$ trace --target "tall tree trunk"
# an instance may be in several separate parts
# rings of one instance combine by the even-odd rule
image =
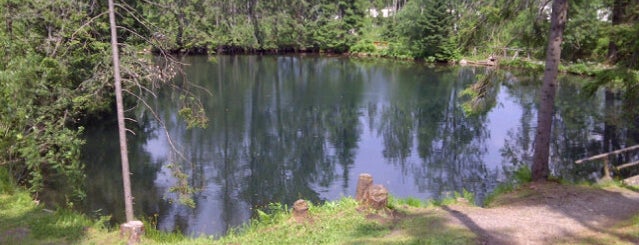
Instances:
[[[554,0],[552,5],[551,26],[546,55],[546,66],[541,90],[540,107],[537,118],[537,126],[533,158],[532,173],[532,177],[533,181],[546,180],[549,174],[549,149],[555,98],[559,62],[560,64],[561,45],[566,22],[568,5],[567,0]]]
[[[111,36],[112,53],[113,61],[113,66],[115,85],[116,104],[120,149],[124,192],[125,210],[127,223],[133,221],[134,219],[132,204],[132,200],[129,165],[128,154],[128,149],[126,139],[126,128],[125,128],[122,90],[120,72],[120,65],[115,18],[113,0],[108,0],[109,8],[109,13]]]
[[[624,18],[624,9],[627,5],[626,0],[614,0],[613,2],[611,20],[612,18],[612,25],[613,27],[617,25],[621,24]],[[618,48],[616,42],[619,39],[612,35],[610,38],[607,57],[610,64],[615,64],[618,59]]]
[[[177,6],[176,18],[178,26],[177,25],[176,40],[177,50],[178,52],[182,52],[184,48],[184,43],[183,38],[185,25],[186,21],[186,17],[184,11],[184,2],[182,1],[178,1]]]
[[[616,122],[610,122],[609,120],[614,117],[615,107],[615,92],[608,88],[605,88],[605,116],[608,120],[604,124],[603,147],[602,152],[608,152],[621,148],[618,142]]]
[[[260,27],[258,18],[256,15],[256,7],[259,1],[255,0],[251,0],[247,2],[248,8],[248,14],[251,25],[252,23],[255,38],[256,38],[258,45],[258,49],[262,49],[263,47],[263,40],[262,33]]]

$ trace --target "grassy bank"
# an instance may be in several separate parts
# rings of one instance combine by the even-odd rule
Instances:
[[[345,198],[339,201],[309,208],[310,218],[304,222],[299,223],[291,219],[287,212],[279,212],[275,215],[255,222],[242,232],[231,234],[218,240],[219,244],[359,244],[380,244],[393,243],[416,244],[471,244],[474,238],[473,233],[460,227],[450,225],[445,222],[444,213],[435,209],[427,209],[413,208],[407,205],[400,205],[391,212],[374,213],[357,210],[357,204],[353,199]]]
[[[107,219],[97,220],[92,220],[83,215],[72,211],[64,210],[51,211],[43,208],[42,205],[37,204],[25,190],[15,190],[12,192],[3,192],[0,196],[0,244],[68,244],[72,243],[77,244],[117,244],[119,241],[117,233],[109,232],[105,225]]]
[[[346,198],[316,206],[311,205],[309,209],[309,217],[302,221],[296,221],[284,205],[271,205],[268,211],[258,213],[258,218],[222,237],[209,237],[191,238],[175,233],[161,232],[146,224],[146,233],[141,244],[474,244],[482,239],[465,225],[454,221],[460,213],[451,212],[449,207],[461,205],[478,211],[482,208],[471,207],[457,201],[467,202],[470,197],[467,192],[447,200],[436,202],[425,202],[414,198],[404,199],[391,199],[388,210],[380,212],[373,212],[369,210],[358,210],[357,202],[350,198]],[[127,242],[120,238],[117,229],[106,226],[106,218],[99,220],[92,220],[81,214],[66,210],[48,211],[32,200],[26,191],[16,188],[0,192],[0,244],[123,244]],[[555,242],[569,244],[614,244],[628,240],[636,239],[639,232],[639,214],[595,235],[561,238]],[[544,197],[531,188],[514,186],[510,189],[492,198],[491,206],[511,208],[512,203],[523,203]],[[594,191],[604,187],[595,187],[564,185],[570,189],[576,188],[586,191]],[[515,209],[526,208],[515,204]]]
[[[394,207],[392,211],[377,213],[357,210],[357,204],[352,198],[343,198],[342,200],[326,203],[320,206],[311,206],[309,210],[309,218],[302,222],[295,221],[285,206],[273,205],[270,214],[260,212],[260,217],[220,238],[207,237],[189,238],[179,234],[160,232],[147,225],[147,232],[141,244],[397,244],[471,244],[476,237],[472,232],[460,226],[449,224],[445,219],[446,212],[436,208],[423,208],[426,204],[414,199],[393,200],[390,206]],[[48,211],[31,199],[27,192],[20,190],[0,194],[0,244],[124,244],[116,229],[106,227],[106,219],[95,221],[75,212],[62,210]]]

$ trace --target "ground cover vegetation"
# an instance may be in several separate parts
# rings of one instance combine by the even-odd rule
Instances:
[[[551,182],[539,184],[529,182],[531,178],[530,170],[520,170],[516,181],[507,185],[508,190],[494,196],[486,209],[469,205],[473,197],[468,193],[459,193],[447,199],[433,202],[413,198],[403,199],[390,198],[387,209],[379,211],[362,208],[351,197],[318,205],[310,205],[308,216],[301,220],[294,218],[288,206],[281,204],[271,204],[257,212],[257,216],[243,226],[231,230],[222,237],[204,236],[189,237],[183,234],[162,232],[155,229],[155,220],[149,219],[145,220],[146,233],[139,244],[298,244],[302,243],[331,244],[482,244],[500,242],[511,244],[523,242],[540,241],[556,244],[631,244],[639,239],[638,216],[616,216],[614,225],[596,224],[589,227],[597,231],[581,230],[577,224],[558,222],[562,229],[550,226],[550,230],[575,231],[561,234],[547,234],[536,229],[502,233],[497,229],[490,229],[491,220],[510,227],[530,225],[530,219],[548,222],[548,215],[557,216],[556,209],[572,216],[584,218],[584,223],[592,212],[582,207],[586,201],[591,209],[613,206],[597,216],[608,217],[610,210],[618,210],[619,199],[633,197],[631,206],[639,201],[637,193],[624,189],[619,182],[608,182],[603,185],[564,185]],[[63,209],[49,210],[34,201],[26,190],[2,180],[0,189],[0,243],[7,244],[126,244],[126,238],[121,237],[115,229],[109,228],[107,216],[93,221],[85,215]],[[522,221],[521,214],[529,209],[539,213],[533,216],[525,216],[526,221]],[[539,203],[548,203],[544,212],[538,211],[545,207]],[[493,217],[497,212],[500,216],[497,220]],[[0,172],[0,176],[6,176],[7,172]],[[545,226],[535,226],[543,230]]]
[[[163,85],[175,75],[174,65],[160,65],[145,50],[158,54],[173,53],[321,52],[358,54],[449,63],[464,57],[484,58],[491,55],[520,58],[505,64],[520,64],[534,67],[534,60],[543,59],[550,26],[550,1],[540,0],[411,0],[275,0],[271,1],[173,0],[145,1],[126,0],[116,2],[123,77],[129,107],[139,103],[143,95],[137,92]],[[68,193],[68,204],[82,198],[83,164],[80,160],[83,126],[105,114],[113,113],[113,104],[109,25],[105,1],[89,0],[0,0],[0,13],[5,20],[0,26],[0,106],[0,167],[11,180],[8,184],[25,186],[35,198],[46,188]],[[593,91],[602,86],[625,91],[627,108],[637,108],[639,83],[639,0],[577,0],[570,3],[562,47],[562,62],[566,70],[596,76],[598,82],[588,85]],[[197,114],[197,110],[185,109],[185,114]],[[191,101],[185,96],[185,106]]]

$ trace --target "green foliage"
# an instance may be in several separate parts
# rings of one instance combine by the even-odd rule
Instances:
[[[79,138],[83,128],[76,130],[69,129],[51,122],[44,118],[38,120],[40,126],[34,128],[23,137],[16,142],[17,150],[21,157],[25,157],[26,169],[30,175],[29,182],[30,190],[35,193],[42,188],[45,180],[46,172],[53,171],[64,175],[69,186],[73,188],[73,196],[78,197],[83,197],[82,183],[84,180],[83,168],[80,162],[80,148],[84,141]]]
[[[90,25],[92,16],[87,15],[89,6],[83,3],[67,1],[48,1],[44,2],[22,1],[1,9],[3,16],[9,16],[7,12],[20,13],[10,16],[10,28],[0,28],[0,43],[9,44],[2,49],[11,56],[10,60],[0,60],[0,102],[3,106],[0,110],[0,125],[4,125],[3,132],[0,136],[0,146],[4,150],[0,155],[0,161],[16,179],[18,183],[28,185],[32,192],[37,192],[46,184],[56,184],[60,187],[68,187],[68,194],[74,197],[82,197],[82,182],[84,177],[79,159],[80,153],[82,127],[74,126],[87,110],[92,109],[91,105],[105,103],[99,97],[102,86],[88,87],[84,82],[99,76],[94,69],[103,60],[102,49],[110,46],[99,45],[98,37],[90,35],[87,29],[95,31],[94,35],[100,32],[100,27]],[[81,104],[82,97],[90,94],[92,103]]]
[[[309,207],[309,212],[311,220],[305,223],[298,223],[291,220],[290,215],[285,211],[280,211],[273,214],[268,214],[268,223],[264,224],[259,221],[251,221],[250,225],[222,237],[218,240],[213,241],[214,244],[243,244],[247,243],[256,244],[386,244],[390,243],[413,244],[467,244],[472,242],[474,237],[471,232],[445,227],[442,222],[443,218],[436,215],[425,215],[424,213],[407,211],[400,206],[395,211],[407,214],[400,216],[405,218],[395,220],[392,216],[387,216],[383,214],[378,214],[380,220],[386,220],[390,222],[379,222],[374,219],[367,219],[365,212],[357,211],[357,202],[350,198],[344,198],[338,201],[328,202],[321,205]],[[394,235],[388,236],[392,231]]]
[[[457,198],[462,198],[468,201],[469,203],[474,204],[475,202],[475,198],[474,194],[470,192],[465,189],[463,189],[461,194],[457,193],[455,193]]]
[[[13,182],[13,178],[10,174],[7,168],[3,166],[0,166],[0,194],[13,194],[15,190],[15,183]]]
[[[526,165],[522,165],[513,172],[513,176],[512,181],[507,182],[499,184],[484,200],[484,206],[490,206],[498,196],[500,196],[506,193],[512,192],[515,188],[524,184],[532,182],[532,173],[531,168]]]
[[[283,205],[279,203],[269,203],[265,208],[256,210],[257,215],[257,219],[252,220],[251,223],[252,226],[265,227],[272,225],[276,223],[281,222],[287,218],[290,214],[287,205]]]
[[[637,87],[639,83],[639,71],[634,70],[630,70],[623,68],[618,68],[614,69],[610,69],[604,70],[597,72],[594,81],[585,85],[585,89],[588,93],[593,94],[601,87],[606,87],[616,89],[624,89],[630,92],[625,94],[628,96],[637,96],[639,91],[637,91]]]
[[[499,86],[495,86],[497,82],[493,79],[497,71],[491,71],[486,74],[476,74],[476,82],[470,85],[462,91],[459,95],[463,102],[461,106],[465,114],[469,116],[485,115],[487,113],[496,105],[496,99]]]
[[[472,205],[473,204],[475,199],[473,194],[464,189],[463,189],[461,193],[457,192],[453,192],[452,195],[438,200],[432,200],[426,205],[429,206],[442,206],[451,205],[459,202],[460,199],[465,199],[468,203]]]
[[[382,56],[395,58],[402,59],[412,59],[414,58],[409,50],[402,43],[390,42],[387,48],[382,51]]]
[[[229,49],[229,51],[257,51],[262,50],[277,51],[281,50],[290,51],[313,49],[335,52],[345,52],[358,41],[367,22],[369,1],[363,0],[348,0],[336,1],[314,0],[290,1],[252,1],[191,0],[185,1],[163,0],[156,4],[139,4],[139,8],[148,22],[163,29],[153,30],[162,38],[157,40],[159,46],[178,52],[197,52],[206,51],[211,52],[218,48]]]
[[[373,43],[372,41],[366,40],[361,40],[351,47],[350,48],[350,52],[353,53],[373,53],[377,51],[377,49]]]
[[[182,172],[180,166],[176,164],[169,164],[168,167],[172,172],[172,176],[177,179],[176,185],[169,188],[169,192],[177,194],[178,198],[178,202],[191,208],[195,208],[196,204],[192,197],[193,194],[197,192],[197,190],[189,185],[188,180],[188,175]]]
[[[160,243],[165,243],[163,244],[172,243],[178,243],[189,239],[180,232],[181,231],[167,232],[161,231],[157,229],[158,219],[158,214],[156,214],[149,218],[143,218],[142,221],[143,222],[145,231],[144,238],[150,240]]]
[[[588,59],[599,61],[603,61],[606,55],[608,47],[608,41],[604,30],[609,24],[598,19],[598,11],[605,8],[603,1],[576,1],[570,5],[570,19],[567,23],[563,38],[562,51],[562,59],[577,61]],[[600,39],[606,39],[604,53],[597,53],[597,48]]]
[[[424,206],[423,202],[421,200],[414,198],[407,198],[405,199],[404,200],[406,205],[413,207],[420,207]]]
[[[456,23],[458,26],[458,40],[462,49],[469,52],[484,54],[486,56],[496,53],[497,49],[502,47],[519,48],[524,48],[528,50],[539,51],[534,53],[535,57],[541,57],[546,39],[548,22],[545,19],[542,4],[538,1],[506,1],[497,0],[478,3],[460,3],[456,4],[455,8],[458,12]]]
[[[484,199],[484,203],[483,206],[490,206],[498,196],[508,193],[513,191],[515,187],[512,183],[503,183],[499,185]]]
[[[200,128],[206,128],[208,124],[208,117],[206,117],[205,113],[203,108],[199,108],[195,113],[193,107],[184,107],[178,111],[178,114],[187,121],[187,128],[199,127]]]
[[[426,201],[411,197],[405,198],[396,198],[392,196],[389,197],[388,206],[391,209],[398,209],[402,207],[402,206],[406,206],[418,208],[423,207],[432,207],[449,205],[457,203],[461,199],[465,199],[469,204],[474,204],[475,199],[474,194],[464,189],[461,193],[459,192],[453,192],[451,196],[446,197],[439,199],[426,200]]]
[[[520,166],[513,174],[514,179],[516,184],[520,185],[523,184],[528,183],[532,181],[532,172],[530,167],[526,166]]]
[[[0,50],[7,58],[0,59],[0,101],[3,105],[0,110],[0,163],[19,184],[29,187],[30,191],[37,193],[46,185],[67,194],[69,198],[83,198],[82,185],[84,180],[83,165],[80,161],[80,150],[84,142],[80,139],[84,128],[78,125],[90,116],[108,111],[112,101],[112,75],[108,26],[106,16],[101,14],[105,7],[78,1],[30,1],[4,2],[0,14],[8,17],[6,28],[0,28]],[[127,91],[147,91],[143,87],[155,82],[172,78],[176,71],[162,70],[153,63],[152,57],[139,57],[136,45],[143,41],[140,37],[145,31],[131,15],[123,15],[122,41],[130,41],[122,44],[122,61],[124,86]],[[118,10],[132,15],[135,11],[135,6],[122,6]],[[200,115],[199,111],[194,110],[194,117]]]
[[[538,62],[521,59],[514,59],[510,60],[504,60],[500,61],[500,66],[509,67],[523,68],[524,69],[538,71],[542,71],[545,67],[543,63],[544,62]]]
[[[29,222],[29,226],[33,232],[35,238],[41,239],[42,238],[61,238],[63,237],[70,240],[76,240],[82,237],[86,228],[87,227],[91,227],[94,223],[86,217],[65,209],[61,209],[56,211],[53,215],[46,215],[41,218],[32,220]]]
[[[607,30],[608,36],[615,38],[612,40],[616,45],[618,49],[617,54],[616,62],[620,63],[622,66],[634,69],[639,69],[639,23],[626,23],[622,24],[616,25]]]
[[[411,197],[399,199],[392,196],[390,196],[388,200],[388,207],[391,209],[397,209],[403,205],[409,206],[412,207],[423,207],[427,206],[427,203],[419,199]]]
[[[401,46],[407,50],[399,53],[407,53],[414,58],[423,59],[430,61],[449,61],[458,59],[457,43],[453,33],[453,15],[451,12],[449,2],[441,0],[421,0],[408,2],[406,6],[398,13],[396,22],[386,26],[387,30],[385,35],[394,41],[404,44]]]
[[[213,52],[218,48],[229,51],[286,51],[319,50],[329,52],[371,53],[372,47],[366,39],[397,44],[378,52],[382,56],[404,58],[416,58],[431,61],[453,61],[458,59],[461,53],[484,56],[501,54],[502,48],[521,48],[532,58],[543,59],[549,28],[549,1],[496,0],[478,1],[419,0],[402,2],[382,1],[350,0],[331,1],[320,0],[281,1],[162,0],[157,4],[135,3],[132,8],[146,20],[145,26],[150,26],[148,33],[158,37],[153,39],[155,46],[181,52]],[[595,0],[572,3],[563,43],[564,59],[575,62],[590,61],[600,62],[606,60],[610,40],[619,46],[619,63],[629,67],[637,67],[636,57],[639,48],[637,35],[639,28],[636,22],[638,5],[633,2],[624,3],[624,20],[621,24],[613,25],[601,19],[601,10],[611,7],[612,1]],[[393,17],[372,19],[367,11],[372,8],[398,7]],[[135,30],[146,28],[130,20],[124,20],[123,24]],[[384,29],[384,35],[379,39],[368,39],[369,33]],[[134,35],[126,35],[126,40],[140,42]]]
[[[565,70],[571,73],[581,75],[587,75],[591,76],[595,74],[595,71],[594,71],[589,67],[585,64],[581,63],[580,64],[576,64],[565,67]]]

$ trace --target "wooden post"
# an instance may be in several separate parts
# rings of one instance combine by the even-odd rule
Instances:
[[[368,188],[372,185],[373,181],[373,177],[369,174],[367,173],[363,173],[359,175],[359,177],[356,189],[356,194],[355,199],[361,204],[367,194]]]
[[[144,235],[144,227],[143,222],[139,221],[130,221],[126,223],[125,223],[120,226],[120,236],[127,239],[127,244],[131,245],[133,244],[137,244],[140,242],[140,238]]]
[[[300,199],[296,201],[295,201],[293,205],[293,218],[294,218],[296,222],[301,223],[307,220],[308,220],[308,211],[309,207],[307,202],[304,200]]]
[[[609,156],[607,156],[603,158],[604,162],[604,167],[603,165],[604,171],[604,179],[608,179],[607,180],[611,179],[609,164]]]

